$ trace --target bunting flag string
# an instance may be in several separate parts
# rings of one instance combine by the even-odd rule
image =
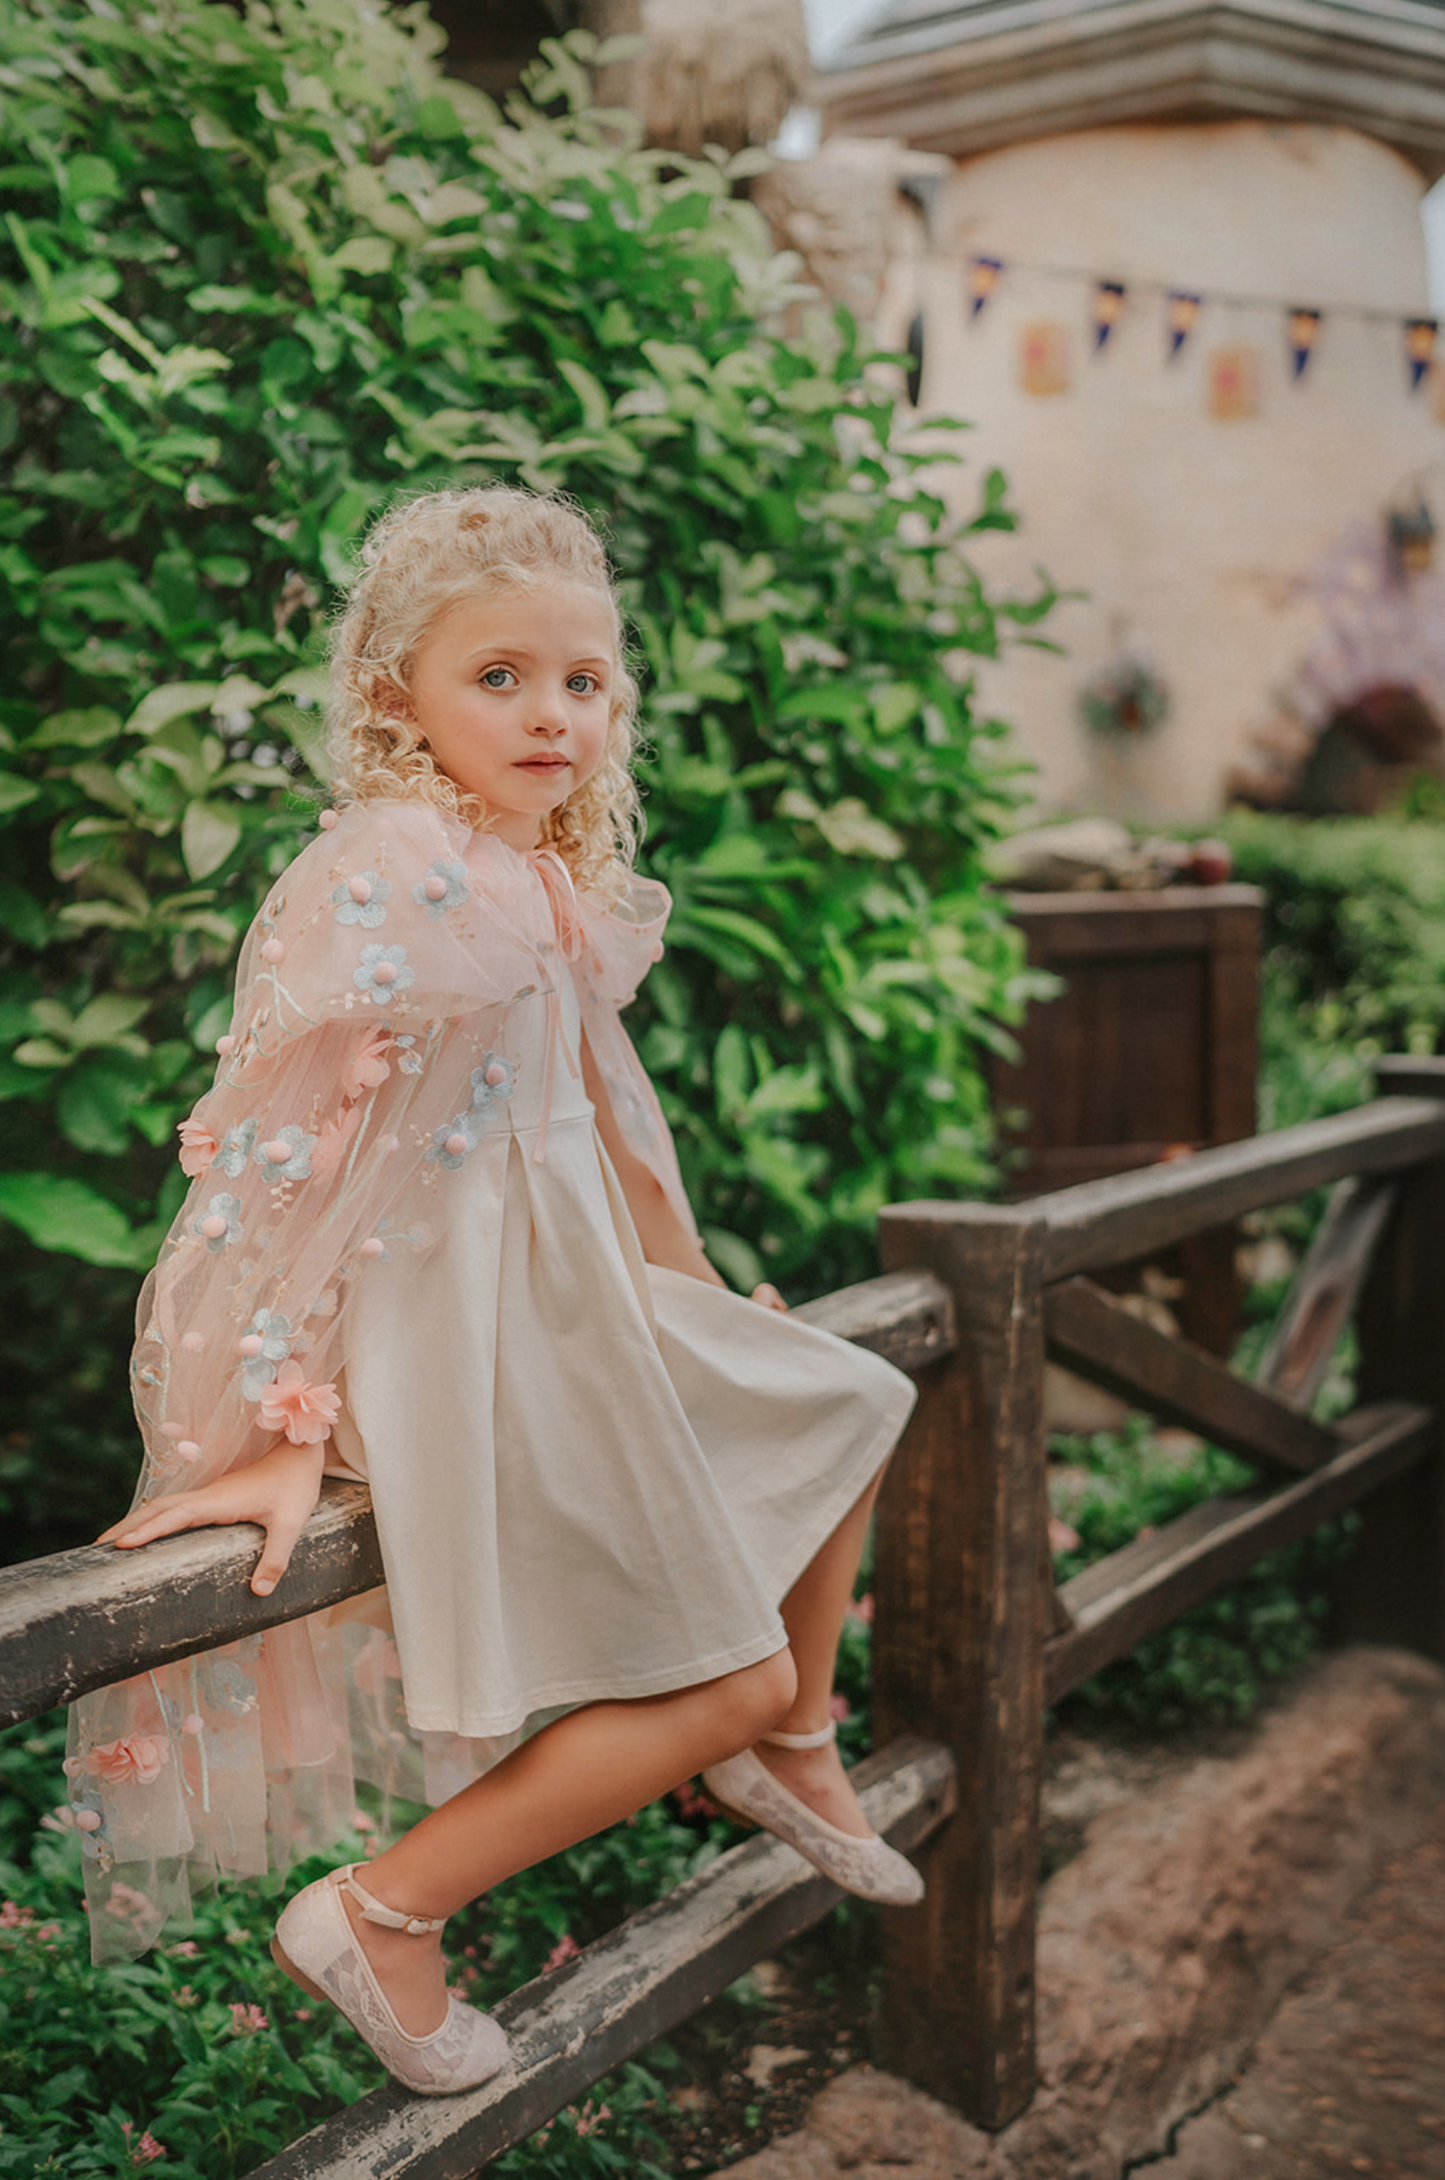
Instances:
[[[1184,288],[1149,279],[1127,282],[1083,269],[977,253],[965,261],[970,322],[976,322],[1006,276],[1014,273],[1084,282],[1092,293],[1090,317],[1095,354],[1105,351],[1127,305],[1140,294],[1158,294],[1164,301],[1168,361],[1179,358],[1208,306],[1279,311],[1283,319],[1291,378],[1298,383],[1306,377],[1327,320],[1352,320],[1395,325],[1402,335],[1409,391],[1418,393],[1436,361],[1441,321],[1372,305],[1343,303],[1318,306],[1300,304],[1284,297],[1220,290]]]
[[[1428,372],[1434,359],[1438,330],[1438,321],[1433,318],[1415,318],[1406,321],[1406,353],[1410,377],[1409,382],[1411,392],[1417,391]]]
[[[1303,377],[1317,342],[1323,313],[1317,309],[1296,307],[1289,312],[1288,342],[1293,377],[1297,380]]]
[[[1203,306],[1203,297],[1197,293],[1172,288],[1167,295],[1167,322],[1170,361],[1178,356],[1196,325]]]
[[[1113,280],[1101,279],[1096,282],[1093,316],[1096,352],[1104,348],[1115,325],[1123,314],[1126,292],[1125,284]]]

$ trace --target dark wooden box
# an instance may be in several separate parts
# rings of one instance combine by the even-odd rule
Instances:
[[[1264,896],[1253,886],[1223,885],[1151,892],[1012,894],[1009,906],[1027,936],[1030,962],[1065,979],[1061,995],[1030,1007],[1019,1064],[994,1063],[994,1089],[1001,1110],[1022,1109],[1022,1122],[1006,1132],[1012,1196],[1021,1197],[1097,1178],[1249,1135],[1255,1131],[1258,972]],[[1187,1333],[1219,1352],[1230,1345],[1236,1318],[1232,1231],[1188,1243],[1180,1267],[1187,1284],[1181,1314]]]

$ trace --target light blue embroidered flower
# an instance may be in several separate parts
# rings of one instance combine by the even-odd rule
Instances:
[[[103,1797],[96,1788],[72,1788],[68,1804],[71,1826],[79,1835],[82,1857],[100,1862],[102,1868],[108,1866],[110,1858],[110,1837],[105,1819],[105,1805]]]
[[[369,929],[379,928],[386,920],[386,909],[384,905],[392,890],[391,884],[373,871],[365,871],[339,883],[331,892],[335,918],[339,924],[360,926]]]
[[[415,1049],[417,1041],[413,1035],[393,1036],[392,1043],[394,1047],[399,1048],[398,1063],[401,1072],[408,1075],[419,1075],[423,1070],[424,1063],[422,1054]]]
[[[254,1161],[261,1169],[264,1180],[269,1186],[281,1180],[296,1180],[308,1178],[311,1173],[311,1155],[318,1138],[293,1124],[285,1126],[255,1146]]]
[[[471,1072],[471,1107],[475,1113],[485,1113],[494,1102],[510,1100],[514,1089],[514,1070],[511,1063],[501,1054],[490,1051],[484,1055],[480,1066]]]
[[[449,1170],[455,1170],[461,1166],[469,1152],[476,1147],[480,1132],[476,1115],[469,1109],[434,1131],[432,1145],[424,1154],[424,1162],[436,1163]]]
[[[232,1179],[238,1179],[245,1169],[258,1129],[258,1120],[247,1118],[226,1131],[213,1164]]]
[[[204,1212],[192,1220],[192,1231],[203,1240],[209,1253],[218,1254],[238,1239],[242,1231],[241,1200],[227,1192],[212,1196]]]
[[[432,919],[438,919],[471,897],[464,864],[457,862],[449,863],[439,859],[433,861],[423,879],[412,890],[412,897]]]
[[[415,972],[407,963],[407,949],[402,945],[385,946],[373,944],[363,948],[358,968],[353,973],[353,985],[376,1005],[385,1005],[394,994],[406,990],[415,982]]]
[[[199,1667],[199,1685],[202,1698],[213,1711],[233,1716],[244,1715],[256,1707],[257,1689],[255,1680],[244,1672],[232,1657],[214,1657]]]
[[[242,1384],[243,1398],[258,1401],[265,1388],[274,1381],[279,1367],[291,1354],[292,1328],[288,1319],[282,1314],[262,1308],[257,1310],[238,1347],[243,1359]]]

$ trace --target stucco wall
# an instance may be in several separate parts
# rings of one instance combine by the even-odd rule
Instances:
[[[982,701],[1018,722],[1024,750],[1040,765],[1040,802],[1149,818],[1206,818],[1219,807],[1224,776],[1265,726],[1317,622],[1318,608],[1290,588],[1355,520],[1377,518],[1411,472],[1445,458],[1436,384],[1409,395],[1398,325],[1327,318],[1304,381],[1290,380],[1283,312],[1208,304],[1181,358],[1166,364],[1162,298],[1133,297],[1102,355],[1091,353],[1089,285],[1011,270],[975,323],[968,323],[965,262],[972,253],[1191,287],[1420,313],[1428,308],[1418,172],[1395,152],[1346,128],[1241,121],[1211,126],[1108,128],[1014,146],[960,163],[938,193],[932,255],[922,274],[929,342],[921,405],[976,421],[949,495],[964,505],[987,465],[1003,466],[1024,522],[1015,537],[981,539],[978,556],[990,579],[1031,589],[1034,564],[1089,599],[1060,606],[1048,631],[1069,647],[1066,659],[1019,651],[979,676]],[[1143,650],[1172,689],[1168,723],[1139,744],[1106,743],[1079,724],[1078,686],[1122,648]],[[1222,422],[1208,414],[1209,353],[1239,343],[1259,349],[1263,399],[1259,416]],[[1042,320],[1067,326],[1074,360],[1070,390],[1042,397],[1021,390],[1017,360],[1023,329]]]

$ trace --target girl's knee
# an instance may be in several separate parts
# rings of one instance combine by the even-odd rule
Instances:
[[[760,1735],[776,1725],[792,1706],[797,1693],[797,1672],[791,1648],[785,1648],[732,1678],[741,1685],[735,1690],[740,1709],[739,1723],[742,1729],[739,1747],[750,1746]]]

